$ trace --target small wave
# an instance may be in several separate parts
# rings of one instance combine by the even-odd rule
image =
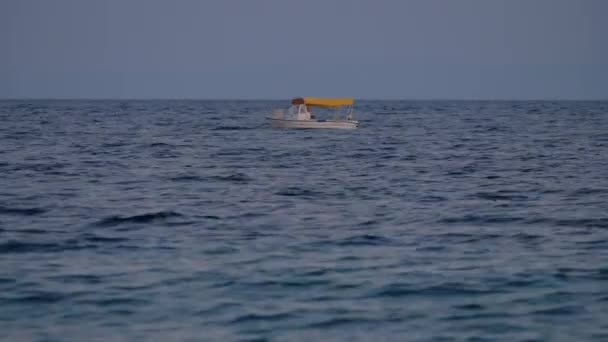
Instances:
[[[301,273],[301,275],[307,277],[311,276],[313,277],[318,276],[322,276],[327,274],[331,271],[328,269],[312,269],[314,270],[305,271]]]
[[[384,151],[396,151],[397,149],[398,148],[392,145],[390,146],[388,146],[380,147],[379,150]]]
[[[4,207],[0,207],[0,214],[9,214],[18,215],[29,216],[41,214],[45,212],[47,211],[45,209],[39,208],[33,207],[35,208],[16,208]]]
[[[542,172],[543,170],[542,168],[538,167],[536,168],[523,168],[519,170],[519,171],[523,173],[536,172]]]
[[[128,145],[126,144],[128,143],[120,141],[122,142],[111,142],[105,143],[100,146],[103,148],[107,148],[122,147]]]
[[[111,237],[93,236],[88,236],[84,238],[87,241],[92,242],[105,243],[109,243],[124,242],[130,240],[126,238],[115,237]]]
[[[205,250],[204,253],[206,255],[216,255],[231,254],[239,251],[239,249],[235,247],[227,246],[221,246],[223,247],[219,247],[211,249]]]
[[[212,154],[211,158],[229,157],[236,156],[241,157],[243,154],[243,150],[241,149],[237,149],[239,150],[222,150]]]
[[[541,281],[537,279],[519,279],[517,280],[510,280],[504,283],[504,286],[508,287],[523,288],[528,288],[540,283],[541,283]]]
[[[437,252],[442,251],[446,249],[446,246],[442,246],[444,245],[440,246],[428,246],[418,247],[417,246],[416,251],[431,252]]]
[[[473,296],[499,293],[502,291],[487,289],[479,289],[473,288],[465,284],[455,283],[448,283],[425,287],[416,287],[404,285],[397,285],[393,284],[386,286],[378,291],[372,296],[376,297],[392,297],[415,296]]]
[[[320,195],[322,193],[298,187],[289,187],[284,189],[283,189],[275,193],[276,195],[292,197],[316,197]]]
[[[530,234],[521,232],[513,235],[512,236],[514,239],[525,242],[533,241],[537,241],[540,239],[544,238],[544,236],[535,234]]]
[[[79,304],[90,304],[102,307],[108,307],[125,305],[132,306],[144,305],[148,303],[148,301],[143,299],[131,298],[133,297],[126,298],[122,298],[118,297],[116,298],[111,298],[92,300],[83,300],[79,301]]]
[[[212,220],[220,220],[221,218],[219,216],[211,215],[203,215],[202,218]]]
[[[242,305],[238,303],[228,302],[222,302],[211,307],[203,309],[200,310],[195,313],[196,316],[203,316],[208,317],[208,315],[213,314],[217,314],[221,312],[224,312],[231,309],[239,308]]]
[[[260,287],[291,288],[305,288],[307,289],[316,286],[323,286],[331,284],[331,281],[326,279],[314,279],[316,280],[302,278],[304,279],[298,280],[270,280],[247,282],[243,282],[242,284],[247,286],[256,287]]]
[[[367,227],[372,226],[376,226],[380,224],[380,222],[376,220],[370,219],[372,220],[367,220],[362,222],[358,224],[358,226]]]
[[[165,143],[151,143],[151,144],[147,146],[151,147],[173,147],[173,145]]]
[[[608,280],[608,268],[602,268],[597,271],[596,278],[602,280]]]
[[[215,176],[211,178],[218,181],[226,182],[241,183],[247,183],[253,180],[253,179],[245,174],[241,173],[234,173],[236,174],[232,174],[225,176]]]
[[[50,231],[46,230],[40,229],[15,229],[14,231],[19,233],[20,234],[46,234]],[[3,229],[0,229],[0,233],[2,230]]]
[[[14,278],[4,278],[0,277],[0,284],[12,284],[17,283],[17,280]]]
[[[358,325],[368,323],[373,323],[377,324],[378,322],[374,320],[366,318],[358,317],[336,317],[338,318],[333,318],[319,322],[309,324],[305,327],[316,329],[327,329],[339,326],[352,325]]]
[[[287,312],[288,313],[266,314],[246,314],[239,316],[231,321],[232,324],[239,323],[251,322],[266,321],[275,321],[287,319],[292,317],[292,314]]]
[[[126,223],[148,223],[156,221],[162,221],[167,219],[179,217],[183,217],[183,215],[176,212],[170,211],[160,211],[162,212],[149,213],[138,215],[122,217],[123,216],[113,216],[106,218],[102,220],[97,223],[98,226],[114,226]]]
[[[581,241],[576,242],[573,244],[580,246],[580,248],[587,250],[596,250],[594,249],[604,250],[608,248],[608,239],[599,239],[601,240]]]
[[[537,315],[550,316],[554,316],[567,315],[567,316],[579,314],[582,310],[583,308],[579,306],[559,306],[561,307],[556,307],[552,308],[539,310],[532,312],[532,314]]]
[[[172,181],[180,182],[195,181],[203,181],[204,179],[204,178],[199,176],[193,175],[181,175],[183,176],[179,176],[168,178]]]
[[[420,199],[421,202],[433,203],[438,202],[442,202],[447,200],[447,198],[442,196],[425,196]]]
[[[465,223],[490,224],[495,223],[508,223],[521,221],[524,219],[520,217],[488,216],[467,215],[459,217],[452,217],[444,218],[439,220],[440,223],[450,224]]]
[[[561,219],[539,218],[531,219],[526,221],[527,224],[538,224],[559,226],[570,227],[600,228],[608,228],[608,218],[599,218],[577,219]]]
[[[55,243],[44,243],[24,242],[11,240],[4,243],[0,244],[0,254],[17,253],[39,252],[60,250],[63,247],[59,244]]]
[[[350,237],[340,241],[334,243],[339,246],[385,246],[393,243],[393,240],[377,235],[366,234],[364,235]]]
[[[41,291],[36,291],[19,297],[7,298],[5,300],[10,302],[28,304],[49,304],[59,302],[66,299],[66,295],[59,293],[55,292]]]
[[[102,282],[101,277],[93,275],[79,274],[75,274],[71,275],[60,275],[47,278],[53,280],[63,283],[76,283],[80,284],[82,283],[91,285],[94,284],[98,284]]]
[[[180,155],[179,153],[175,153],[167,149],[166,150],[162,150],[155,152],[151,154],[154,158],[165,159],[169,159],[178,157]]]
[[[601,194],[608,193],[608,189],[600,188],[582,188],[574,191],[569,194],[569,195],[574,197],[588,195]]]
[[[248,219],[252,218],[261,217],[268,215],[267,213],[261,212],[242,212],[234,216],[235,218]]]
[[[509,318],[518,317],[518,314],[512,314],[504,312],[502,313],[496,312],[494,313],[478,313],[466,315],[459,315],[461,314],[451,315],[443,318],[440,320],[451,321],[476,320],[477,321],[485,319],[505,319]]]
[[[476,170],[472,169],[464,169],[461,171],[449,171],[444,175],[448,176],[460,176],[472,173]]]
[[[590,269],[563,268],[559,268],[553,277],[560,279],[581,278],[589,279],[604,280],[608,279],[608,268]]]
[[[452,241],[456,241],[462,243],[470,243],[483,241],[493,239],[500,238],[504,236],[498,234],[480,233],[463,233],[451,232],[449,233],[445,233],[436,235],[438,238]]]
[[[453,307],[457,309],[476,311],[485,309],[485,307],[479,304],[464,304],[462,305],[457,305]]]
[[[41,172],[54,171],[65,167],[66,165],[67,164],[57,163],[51,163],[47,164],[43,163],[28,163],[26,164],[20,164],[16,165],[13,169],[15,171],[30,171]]]
[[[251,129],[248,127],[230,126],[219,126],[214,128],[211,130],[218,131],[229,131],[240,130],[244,130]]]
[[[517,201],[523,201],[528,199],[528,197],[527,196],[519,195],[513,195],[503,194],[506,192],[500,191],[496,192],[480,192],[473,195],[481,199],[496,201],[498,200]]]

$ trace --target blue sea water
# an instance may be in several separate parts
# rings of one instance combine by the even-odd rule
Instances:
[[[285,103],[274,101],[1,101],[0,110],[0,339],[8,341],[365,341],[608,341],[608,102],[492,101],[356,101],[359,130],[271,130],[264,118]]]

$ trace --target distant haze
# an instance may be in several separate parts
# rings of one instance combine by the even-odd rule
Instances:
[[[52,0],[0,0],[0,98],[209,98],[280,99],[295,96],[344,96],[375,99],[608,99],[608,0],[348,0]]]

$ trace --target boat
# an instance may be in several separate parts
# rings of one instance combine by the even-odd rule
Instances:
[[[300,97],[291,99],[291,105],[286,111],[281,109],[275,109],[270,118],[272,128],[317,129],[356,129],[359,122],[353,119],[353,98],[327,98],[305,97]],[[317,107],[327,109],[335,109],[334,115],[328,119],[317,119],[312,112],[312,107]],[[340,112],[342,108],[346,108],[345,112]]]

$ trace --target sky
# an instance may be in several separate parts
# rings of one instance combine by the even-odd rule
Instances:
[[[183,0],[0,0],[0,98],[94,98],[281,99],[299,96],[340,96],[366,99],[608,99],[608,1],[600,0]]]

